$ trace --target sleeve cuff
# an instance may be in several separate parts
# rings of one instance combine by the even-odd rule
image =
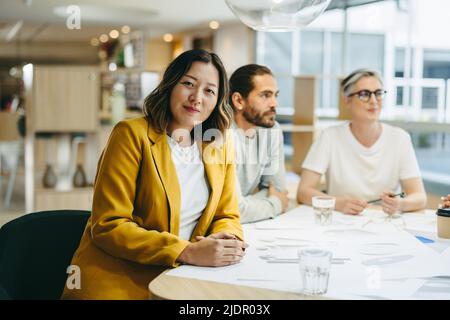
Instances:
[[[277,197],[273,195],[272,195],[268,197],[268,199],[273,206],[274,208],[274,215],[272,218],[278,215],[282,212],[282,205],[281,200]]]

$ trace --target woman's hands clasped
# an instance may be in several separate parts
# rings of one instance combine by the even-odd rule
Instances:
[[[213,267],[225,266],[235,264],[241,261],[245,254],[245,250],[248,246],[246,243],[240,240],[233,234],[225,232],[221,232],[212,234],[207,237],[197,236],[196,238],[197,242],[190,243],[183,251],[178,258],[178,261],[187,264],[201,266],[215,266]]]

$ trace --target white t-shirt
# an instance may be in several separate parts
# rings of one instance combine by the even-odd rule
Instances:
[[[327,191],[329,195],[363,199],[368,201],[377,199],[384,190],[398,191],[400,187],[400,181],[406,179],[420,176],[420,171],[409,134],[402,129],[382,123],[382,132],[375,144],[368,148],[359,143],[351,131],[350,124],[346,123],[325,129],[317,140],[313,144],[302,166],[305,169],[326,175]]]
[[[193,143],[190,147],[180,147],[178,143],[170,137],[167,137],[169,145],[171,149],[171,156],[175,166],[180,187],[181,197],[180,222],[179,237],[185,240],[190,240],[193,231],[208,202],[210,192],[209,187],[205,173],[203,164],[197,143]]]

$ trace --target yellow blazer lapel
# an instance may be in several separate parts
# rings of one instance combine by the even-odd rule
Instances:
[[[202,146],[202,156],[205,172],[209,183],[210,191],[209,199],[207,204],[192,235],[192,239],[197,235],[205,235],[215,213],[222,191],[224,185],[223,168],[224,160],[222,156],[223,150],[211,144],[203,143]]]
[[[152,156],[157,170],[165,190],[169,205],[170,210],[169,215],[169,219],[170,233],[177,235],[179,235],[180,215],[181,200],[180,193],[180,188],[175,166],[171,157],[171,151],[167,141],[165,134],[157,134],[149,125],[148,135],[150,139],[154,144],[150,147]]]

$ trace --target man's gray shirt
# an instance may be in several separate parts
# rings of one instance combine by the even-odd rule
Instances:
[[[257,127],[254,129],[256,133],[250,137],[246,136],[243,130],[238,128],[234,122],[232,126],[235,150],[236,150],[236,173],[237,181],[236,185],[239,204],[239,209],[241,216],[241,223],[245,223],[262,220],[274,217],[282,212],[282,205],[280,199],[275,196],[268,196],[268,188],[270,181],[278,191],[282,191],[286,188],[283,143],[283,137],[280,125],[276,122],[272,128]]]

